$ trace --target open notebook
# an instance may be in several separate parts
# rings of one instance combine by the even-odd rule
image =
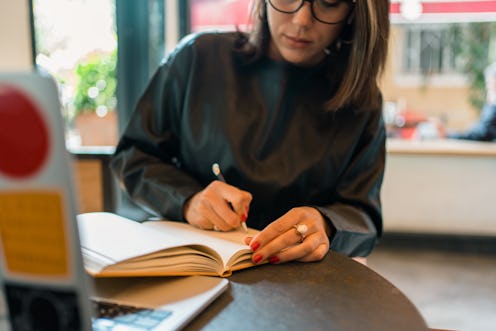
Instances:
[[[70,158],[64,143],[64,128],[61,116],[56,85],[50,77],[37,73],[0,73],[0,295],[0,330],[47,330],[174,330],[182,327],[226,289],[228,285],[227,279],[199,276],[189,277],[105,279],[96,280],[86,275],[83,268],[76,218],[76,207]]]

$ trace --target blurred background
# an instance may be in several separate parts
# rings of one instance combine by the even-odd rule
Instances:
[[[466,130],[478,120],[485,97],[484,69],[496,60],[496,0],[390,0],[390,16],[392,27],[389,57],[385,74],[380,83],[384,99],[384,116],[388,133],[386,170],[382,192],[384,223],[384,235],[369,259],[369,266],[403,291],[419,309],[430,327],[458,330],[496,330],[496,207],[496,143],[441,140],[432,129],[434,124],[450,130]],[[58,83],[69,151],[73,154],[77,178],[81,212],[116,210],[121,199],[108,171],[107,165],[122,129],[151,76],[162,60],[185,34],[197,31],[245,29],[249,28],[249,0],[23,0],[19,1],[0,1],[0,70],[30,70],[35,66],[53,75]]]
[[[150,74],[181,37],[190,32],[213,29],[231,30],[235,28],[246,29],[249,23],[250,0],[197,0],[183,1],[149,0],[134,4],[130,1],[108,0],[32,0],[36,64],[53,74],[60,84],[65,117],[68,128],[69,143],[73,145],[114,145],[118,136],[116,108],[120,101],[119,116],[126,117],[125,105],[132,108],[133,100],[119,100],[116,88],[117,80],[136,79],[131,69],[121,69],[122,75],[118,76],[116,69],[118,60],[123,68],[131,66],[146,67],[143,72]],[[415,136],[417,124],[434,118],[450,129],[465,129],[477,119],[485,97],[483,71],[488,64],[496,60],[496,1],[447,1],[393,0],[390,4],[392,28],[390,53],[386,74],[381,82],[385,103],[385,116],[391,136],[409,139]],[[88,128],[100,126],[107,128],[88,134]],[[136,82],[137,91],[143,88]],[[139,57],[129,56],[130,51]]]

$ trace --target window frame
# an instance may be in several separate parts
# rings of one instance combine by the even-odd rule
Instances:
[[[401,87],[419,87],[424,86],[428,83],[432,87],[467,87],[469,84],[469,80],[466,74],[456,69],[456,62],[450,67],[446,62],[439,64],[441,71],[427,73],[422,71],[422,37],[422,33],[431,32],[443,34],[449,32],[449,27],[442,24],[431,25],[419,24],[395,24],[396,28],[398,28],[403,35],[403,43],[396,43],[395,52],[397,61],[395,69],[395,83]],[[453,49],[443,44],[443,39],[438,44],[438,49],[437,58],[442,57],[442,58],[451,57]],[[406,70],[407,63],[412,57],[415,62],[415,70]],[[409,46],[408,42],[412,40],[409,37],[416,32],[414,43],[416,45]],[[408,51],[412,49],[418,53],[413,55]],[[452,58],[451,63],[457,60]]]

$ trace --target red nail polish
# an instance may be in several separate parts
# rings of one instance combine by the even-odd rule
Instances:
[[[262,255],[258,254],[257,254],[253,256],[253,262],[257,264],[258,263],[263,259]]]
[[[250,247],[253,252],[254,252],[260,247],[260,243],[258,242],[255,242],[251,243]]]
[[[279,258],[277,256],[273,256],[269,258],[269,263],[274,264],[276,264],[280,262]]]

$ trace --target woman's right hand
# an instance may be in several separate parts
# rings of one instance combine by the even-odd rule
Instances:
[[[249,207],[252,200],[252,195],[248,192],[242,190],[218,180],[214,180],[206,188],[192,196],[184,205],[183,214],[188,223],[194,226],[202,229],[222,231],[229,231],[238,228],[242,222],[246,222],[248,215]]]

